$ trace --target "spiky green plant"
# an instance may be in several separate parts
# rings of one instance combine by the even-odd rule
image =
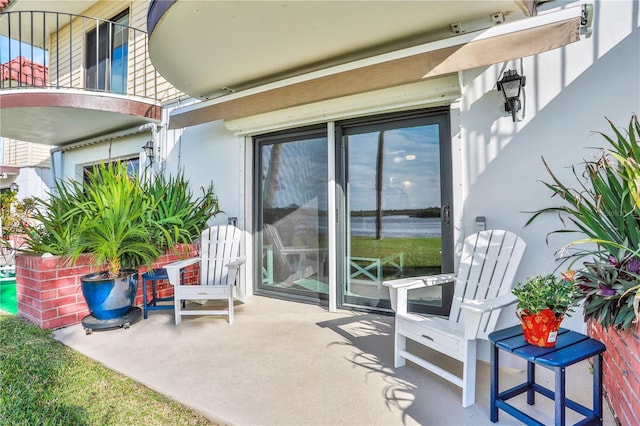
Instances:
[[[91,253],[95,264],[108,264],[109,278],[117,277],[122,269],[136,268],[144,264],[150,265],[162,252],[151,238],[151,228],[161,228],[159,224],[149,220],[148,212],[156,208],[155,200],[146,196],[140,181],[129,176],[125,162],[114,165],[101,165],[88,174],[88,179],[84,189],[86,200],[77,206],[83,219],[77,232],[80,234],[79,243],[71,254],[71,260],[75,261],[82,253]]]
[[[206,188],[201,188],[202,193],[201,197],[195,197],[189,188],[189,184],[182,172],[176,176],[167,177],[158,174],[149,182],[144,185],[145,193],[154,201],[155,209],[149,211],[150,221],[161,226],[153,230],[153,238],[162,249],[166,249],[177,243],[188,244],[206,227],[208,219],[220,213],[218,199],[214,191],[214,187],[212,183]]]
[[[561,218],[564,227],[549,233],[578,233],[585,236],[573,241],[561,250],[565,261],[587,260],[585,268],[581,270],[578,279],[583,282],[583,289],[586,296],[584,308],[585,317],[594,319],[606,327],[611,326],[623,329],[629,328],[639,318],[637,306],[640,301],[638,294],[639,284],[638,277],[640,258],[640,123],[634,114],[625,133],[608,120],[613,134],[600,133],[608,143],[610,147],[601,149],[599,158],[594,161],[583,161],[584,173],[578,173],[574,165],[572,168],[576,184],[575,188],[564,184],[544,162],[552,181],[543,183],[556,196],[564,200],[562,205],[542,209],[534,213],[527,223],[529,224],[541,215],[556,214]]]
[[[129,175],[126,163],[101,164],[88,173],[86,183],[70,180],[56,182],[56,192],[47,200],[37,199],[39,210],[37,217],[38,225],[27,229],[26,240],[29,252],[38,254],[49,253],[67,257],[73,264],[83,252],[91,254],[93,263],[98,265],[107,264],[109,278],[117,277],[122,269],[137,268],[145,264],[150,265],[166,249],[180,243],[187,244],[192,243],[208,220],[219,212],[217,198],[213,192],[213,185],[199,198],[193,197],[183,176],[166,179],[158,175],[153,183],[142,183],[138,177]]]
[[[35,217],[38,226],[27,225],[24,231],[27,244],[23,251],[34,254],[50,253],[54,255],[67,255],[74,252],[79,243],[80,235],[78,231],[83,220],[84,220],[80,206],[87,201],[81,183],[71,180],[66,181],[57,181],[55,185],[55,194],[48,199],[36,198],[37,207]]]

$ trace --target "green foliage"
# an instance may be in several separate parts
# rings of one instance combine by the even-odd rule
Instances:
[[[603,325],[626,329],[634,323],[637,313],[628,308],[636,298],[638,287],[637,272],[640,255],[640,124],[637,117],[633,115],[626,133],[620,130],[609,120],[613,135],[601,134],[611,147],[601,150],[599,157],[594,161],[584,161],[581,174],[573,167],[576,185],[572,187],[563,183],[544,162],[552,181],[543,183],[555,195],[563,200],[563,205],[539,210],[528,220],[527,225],[541,215],[556,214],[561,218],[563,227],[549,234],[575,232],[585,236],[572,242],[561,250],[565,261],[575,262],[584,258],[587,262],[577,278],[583,283],[586,297],[585,310],[585,319],[592,318]],[[611,292],[615,289],[617,295],[614,302]]]
[[[112,166],[101,165],[88,174],[87,185],[84,186],[84,195],[80,196],[82,202],[77,206],[80,223],[77,232],[79,236],[79,243],[71,253],[71,260],[75,261],[82,253],[91,253],[96,264],[108,263],[109,277],[117,277],[121,269],[135,268],[144,264],[150,265],[161,253],[155,241],[151,239],[151,228],[163,229],[156,222],[150,221],[148,212],[156,208],[155,199],[146,196],[143,188],[138,180],[130,177],[125,162]]]
[[[594,261],[585,264],[585,268],[580,271],[577,278],[585,295],[584,312],[586,317],[594,319],[606,328],[611,327],[622,329],[629,329],[634,323],[638,302],[638,293],[640,278],[637,268],[634,272],[610,262]]]
[[[82,225],[83,220],[88,220],[82,214],[81,206],[89,201],[83,190],[82,183],[72,180],[56,182],[55,194],[48,199],[36,198],[37,211],[35,217],[37,225],[27,227],[25,232],[27,245],[26,252],[37,254],[49,253],[62,256],[71,256],[80,244],[80,233],[78,232]]]
[[[18,317],[0,314],[0,425],[156,425],[165,424],[198,425],[213,424],[207,419],[188,409],[115,372],[63,345],[53,338],[50,330],[42,330]]]
[[[578,305],[583,295],[580,289],[573,281],[561,279],[552,274],[539,275],[526,279],[525,283],[519,282],[511,292],[518,298],[518,308],[524,311],[528,315],[536,314],[546,309],[553,311],[556,317],[560,317],[566,313],[574,311],[571,308]]]
[[[159,174],[149,182],[144,185],[144,190],[148,197],[153,200],[155,207],[150,213],[150,221],[161,226],[152,230],[152,237],[160,249],[164,250],[178,243],[187,244],[205,228],[208,219],[220,213],[218,199],[214,191],[214,187],[212,183],[206,188],[201,188],[202,195],[195,199],[182,173],[174,177],[167,178]]]
[[[25,226],[36,214],[35,207],[35,200],[29,197],[19,201],[16,196],[16,192],[10,190],[0,193],[0,222],[2,226],[1,231],[2,238],[10,235],[21,234]]]
[[[28,229],[26,240],[30,252],[39,254],[46,253],[68,257],[71,263],[75,262],[82,253],[90,253],[95,264],[107,264],[110,278],[118,276],[121,269],[137,268],[144,264],[150,265],[164,250],[180,243],[189,244],[198,236],[201,228],[209,218],[219,212],[217,200],[212,187],[199,198],[193,197],[183,177],[165,179],[157,175],[157,183],[146,184],[128,174],[126,163],[114,165],[100,165],[87,174],[87,184],[72,180],[56,182],[56,191],[48,200],[37,199],[38,212],[37,219],[38,225]]]

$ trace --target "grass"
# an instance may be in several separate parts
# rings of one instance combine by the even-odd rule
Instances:
[[[56,341],[50,331],[42,330],[18,317],[0,314],[0,424],[25,425],[209,425],[214,423],[197,413],[103,366]]]
[[[351,237],[351,256],[358,257],[385,258],[387,256],[399,253],[404,253],[404,266],[408,269],[440,268],[441,262],[441,238],[384,238],[378,241],[373,237]]]

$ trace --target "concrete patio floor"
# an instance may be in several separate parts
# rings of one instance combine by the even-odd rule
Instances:
[[[330,313],[323,307],[254,296],[248,302],[237,306],[235,324],[229,325],[224,317],[190,317],[176,327],[172,310],[150,312],[148,320],[142,320],[129,328],[96,332],[86,336],[81,324],[58,330],[54,334],[59,341],[117,371],[202,413],[217,423],[239,425],[491,425],[489,418],[489,364],[479,361],[476,404],[465,409],[461,407],[461,390],[438,377],[410,363],[405,367],[393,369],[392,338],[393,317],[348,311]],[[567,369],[567,396],[591,408],[592,375],[586,361]],[[553,424],[553,402],[539,395],[533,407],[527,405],[522,394],[514,403],[547,424]],[[525,372],[508,368],[500,372],[501,390],[524,381]],[[538,382],[553,388],[553,375],[545,369],[537,368]],[[501,411],[499,425],[521,424]],[[616,425],[605,401],[604,425]],[[583,418],[567,409],[567,423],[572,424]]]

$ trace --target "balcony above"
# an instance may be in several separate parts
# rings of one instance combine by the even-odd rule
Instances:
[[[339,2],[317,1],[286,1],[270,2],[159,0],[150,0],[147,25],[150,36],[149,46],[151,59],[157,70],[178,89],[196,98],[207,99],[309,72],[380,54],[493,26],[496,22],[491,16],[496,13],[507,22],[519,20],[532,14],[534,0],[436,1],[351,1]]]
[[[116,22],[59,12],[13,10],[0,13],[0,34],[10,38],[10,43],[0,44],[0,57],[4,62],[0,66],[0,136],[32,142],[59,146],[147,123],[160,123],[162,116],[161,103],[179,94],[155,70],[148,59],[147,35],[144,31],[128,26],[128,15]]]

